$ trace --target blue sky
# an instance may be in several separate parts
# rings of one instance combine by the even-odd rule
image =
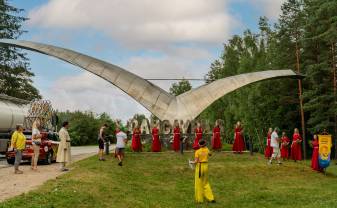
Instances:
[[[234,34],[239,34],[248,28],[256,32],[259,16],[267,16],[271,21],[275,21],[280,11],[281,0],[187,0],[183,1],[175,0],[102,0],[98,1],[90,0],[32,0],[28,1],[16,0],[9,0],[10,4],[25,10],[23,15],[31,19],[24,24],[24,29],[29,31],[19,39],[41,42],[72,49],[115,64],[146,78],[201,78],[208,72],[210,64],[221,54],[223,44]],[[32,52],[27,51],[32,70],[35,74],[34,84],[40,91],[44,98],[51,100],[55,108],[61,110],[90,110],[98,113],[107,112],[115,118],[128,119],[135,113],[144,113],[148,115],[148,111],[118,89],[106,82],[78,68],[56,59]],[[165,90],[169,88],[172,82],[154,82]],[[192,86],[199,86],[201,82],[194,82]]]

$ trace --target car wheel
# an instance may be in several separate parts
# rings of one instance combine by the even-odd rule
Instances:
[[[15,161],[15,159],[13,158],[7,158],[7,163],[13,165]]]
[[[45,162],[46,165],[50,165],[52,163],[53,157],[53,151],[49,151],[46,155]]]

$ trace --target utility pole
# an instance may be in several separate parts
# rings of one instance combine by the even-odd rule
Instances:
[[[332,60],[332,64],[333,80],[333,84],[334,102],[334,106],[333,104],[334,112],[334,135],[333,135],[335,142],[335,159],[337,159],[337,118],[336,111],[337,107],[336,96],[337,87],[336,72],[336,62],[335,55],[336,57],[335,51],[336,43],[334,42],[332,42],[331,46]]]
[[[303,152],[304,160],[306,159],[306,141],[305,122],[304,115],[303,104],[302,87],[302,81],[303,80],[299,79],[298,80],[299,97],[300,107],[301,122],[302,134],[303,140],[302,144],[303,148]],[[300,73],[300,52],[299,50],[297,38],[296,39],[296,44],[295,42],[296,50],[296,64],[297,72]]]

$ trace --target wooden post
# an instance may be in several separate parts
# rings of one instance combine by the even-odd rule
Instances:
[[[334,104],[333,106],[335,110],[334,117],[334,135],[333,135],[335,142],[335,159],[337,159],[337,123],[336,106],[337,108],[336,101],[336,94],[337,88],[336,71],[336,63],[337,65],[335,58],[335,42],[332,42],[331,46],[332,58],[332,62],[333,80],[333,86],[334,100]]]
[[[300,106],[301,123],[302,133],[303,140],[302,144],[303,150],[303,155],[304,161],[306,158],[306,144],[305,127],[305,122],[304,115],[303,104],[302,87],[302,80],[298,79],[299,98]],[[298,43],[296,39],[296,45],[295,43],[296,49],[296,64],[297,72],[300,73],[300,57]]]

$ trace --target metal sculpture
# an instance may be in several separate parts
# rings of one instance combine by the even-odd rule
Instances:
[[[248,73],[224,78],[204,85],[184,93],[178,96],[174,96],[159,87],[148,81],[120,67],[92,57],[67,49],[50,45],[33,42],[8,39],[0,39],[0,45],[18,47],[34,51],[58,58],[65,61],[82,68],[108,81],[126,93],[142,105],[161,120],[167,120],[171,121],[175,119],[184,121],[191,120],[198,116],[201,112],[218,99],[230,92],[249,84],[268,79],[287,77],[298,78],[302,77],[291,70],[273,70]]]

